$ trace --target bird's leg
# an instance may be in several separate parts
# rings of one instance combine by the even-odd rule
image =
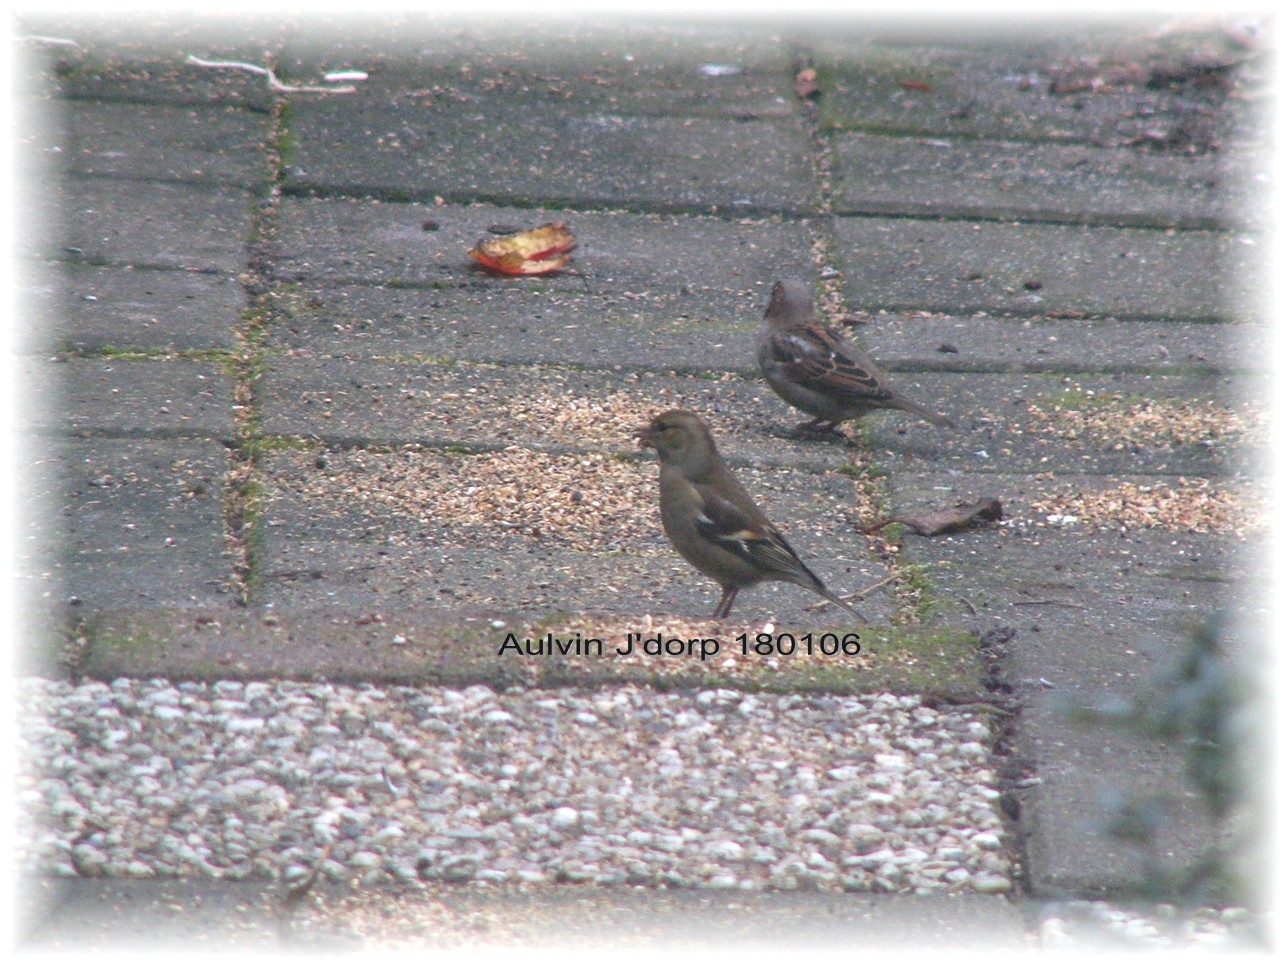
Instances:
[[[725,588],[712,619],[720,619],[727,618],[729,614],[734,600],[738,592],[738,588],[735,587],[731,588]]]

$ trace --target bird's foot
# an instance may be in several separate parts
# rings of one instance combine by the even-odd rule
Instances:
[[[801,439],[810,438],[814,439],[825,438],[832,436],[844,436],[844,433],[839,430],[836,422],[821,420],[805,421],[797,426],[789,433],[790,438]]]

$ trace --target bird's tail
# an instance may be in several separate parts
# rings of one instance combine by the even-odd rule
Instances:
[[[820,585],[813,588],[818,594],[833,603],[849,611],[863,623],[869,623],[866,617],[845,601],[824,586]]]
[[[950,419],[906,398],[899,397],[897,401],[898,408],[922,418],[937,426],[947,428],[955,428],[956,424]]]

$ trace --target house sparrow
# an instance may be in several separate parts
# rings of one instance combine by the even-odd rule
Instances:
[[[761,368],[772,389],[788,403],[814,417],[811,422],[802,423],[794,432],[831,431],[841,421],[857,418],[879,408],[904,410],[941,427],[954,427],[954,422],[904,397],[890,383],[869,355],[839,332],[818,322],[809,289],[803,282],[788,280],[775,282],[762,327],[757,356]]]
[[[660,460],[660,505],[663,527],[676,550],[698,570],[718,582],[723,592],[713,616],[717,619],[727,617],[738,592],[745,587],[767,580],[787,581],[806,588],[844,608],[866,623],[866,618],[829,590],[798,556],[731,473],[720,454],[706,424],[692,412],[672,409],[655,417],[649,425],[636,430],[640,444],[657,449]]]

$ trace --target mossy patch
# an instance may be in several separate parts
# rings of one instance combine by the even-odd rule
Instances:
[[[753,652],[765,627],[644,615],[557,615],[541,619],[493,618],[442,611],[353,615],[256,616],[252,610],[212,611],[135,612],[101,617],[86,627],[82,673],[95,677],[181,675],[188,679],[251,678],[264,674],[295,679],[463,686],[479,683],[495,687],[603,687],[630,684],[666,690],[715,687],[778,693],[899,693],[952,702],[981,700],[981,667],[976,637],[960,630],[873,626],[773,628],[771,656]],[[641,654],[643,637],[718,641],[719,653],[675,655]],[[843,653],[835,644],[856,632],[860,652]],[[542,644],[548,634],[570,645],[565,654]],[[634,654],[622,657],[628,634],[635,634]],[[821,654],[823,635],[830,631],[827,648],[836,653]],[[815,643],[813,655],[804,652],[809,634]],[[748,653],[743,653],[740,635],[747,634]],[[602,654],[586,641],[602,640]]]

